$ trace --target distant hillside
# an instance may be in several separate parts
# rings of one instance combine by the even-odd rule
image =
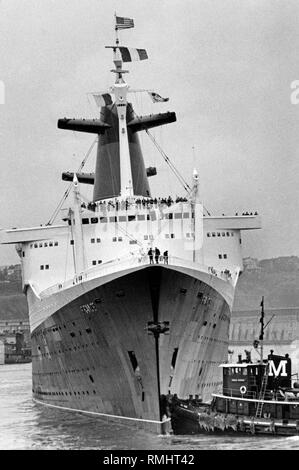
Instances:
[[[7,266],[0,267],[0,320],[28,319],[28,310],[26,298],[22,291],[21,272],[20,265],[13,265]]]
[[[234,311],[245,310],[259,310],[262,296],[265,298],[265,308],[286,308],[299,307],[299,258],[294,256],[260,260],[249,258],[244,260],[245,269],[238,282],[236,292],[234,306]],[[20,269],[20,265],[0,268],[0,319],[13,319],[18,318],[22,319],[28,317],[28,310],[25,295],[21,292]]]
[[[267,259],[259,261],[254,259],[249,258],[244,260],[245,269],[238,282],[236,292],[234,306],[234,310],[244,310],[259,309],[262,296],[265,296],[265,308],[284,308],[299,307],[299,258],[294,256],[290,257],[282,257],[271,259]]]
[[[17,319],[22,320],[28,319],[28,312],[27,303],[25,295],[21,293],[22,294],[0,295],[0,320],[15,320]]]

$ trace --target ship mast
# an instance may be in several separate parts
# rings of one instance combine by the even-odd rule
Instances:
[[[127,107],[127,95],[129,87],[123,78],[123,74],[128,72],[127,70],[123,70],[122,67],[123,62],[119,46],[118,27],[115,13],[115,46],[113,49],[114,56],[113,61],[116,68],[112,70],[116,75],[115,83],[111,90],[115,96],[115,102],[117,109],[119,129],[119,143],[120,165],[120,194],[122,198],[133,197],[133,187],[131,163],[126,119]]]

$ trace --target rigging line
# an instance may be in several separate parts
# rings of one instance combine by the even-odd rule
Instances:
[[[158,150],[161,154],[165,161],[178,179],[187,193],[190,195],[190,194],[192,190],[181,174],[179,172],[169,158],[155,139],[147,129],[145,129],[146,132]],[[209,216],[211,216],[211,214],[207,208],[203,205],[204,210],[206,211]],[[135,117],[140,120],[140,116],[133,110]]]
[[[53,222],[57,216],[58,213],[61,208],[62,205],[67,198],[71,190],[72,186],[72,182],[71,182],[66,190],[63,195],[58,205],[46,225],[52,225]],[[98,135],[94,140],[86,154],[78,169],[76,173],[80,172],[82,170],[86,163],[95,145],[98,140]]]
[[[159,145],[153,135],[146,129],[145,130],[146,132],[156,147],[163,157],[165,161],[178,179],[186,191],[188,194],[191,190],[190,186],[187,183],[166,154],[163,150]]]
[[[116,226],[119,230],[121,232],[127,237],[132,240],[137,241],[137,244],[141,247],[143,247],[143,245],[140,241],[139,242],[137,238],[130,234],[131,233],[127,231],[127,230],[123,228],[116,222]]]

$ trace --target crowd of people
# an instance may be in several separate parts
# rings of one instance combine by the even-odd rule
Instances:
[[[102,209],[107,211],[116,209],[117,210],[125,210],[129,209],[132,205],[136,206],[141,209],[142,208],[157,208],[162,206],[169,207],[175,203],[184,202],[188,202],[188,199],[184,197],[178,197],[174,200],[170,195],[168,198],[141,198],[121,200],[100,201],[97,203],[93,202],[87,203],[89,204],[83,203],[81,205],[82,208],[86,208],[90,210],[95,211],[96,207],[98,206],[100,210]]]
[[[221,275],[225,275],[226,277],[231,278],[232,276],[232,275],[229,269],[225,269],[225,270],[220,271]],[[217,278],[217,273],[216,269],[210,266],[208,268],[208,272],[216,276]]]
[[[251,216],[256,215],[254,216],[258,215],[258,212],[257,211],[253,212],[251,212],[245,211],[247,212],[242,212],[242,216]],[[238,216],[238,212],[236,212],[235,216]]]
[[[154,264],[154,258],[156,264],[159,264],[160,256],[160,251],[156,246],[155,249],[150,248],[148,252],[149,260],[150,264]],[[164,264],[168,264],[168,250],[164,251],[162,258],[162,261],[164,261]]]

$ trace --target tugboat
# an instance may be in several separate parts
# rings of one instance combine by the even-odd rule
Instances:
[[[194,397],[190,396],[188,401],[178,400],[176,396],[168,399],[173,432],[177,434],[196,434],[204,432],[212,433],[217,432],[264,434],[282,436],[286,435],[291,436],[299,434],[299,383],[292,380],[292,373],[291,360],[288,354],[284,356],[276,355],[272,349],[266,359],[263,359],[264,313],[264,299],[262,299],[261,326],[259,341],[255,340],[253,345],[260,354],[260,360],[252,363],[250,351],[245,351],[247,357],[243,358],[239,354],[237,363],[226,363],[220,364],[223,374],[223,384],[221,392],[212,394],[213,398],[211,403],[202,403],[198,396]]]

